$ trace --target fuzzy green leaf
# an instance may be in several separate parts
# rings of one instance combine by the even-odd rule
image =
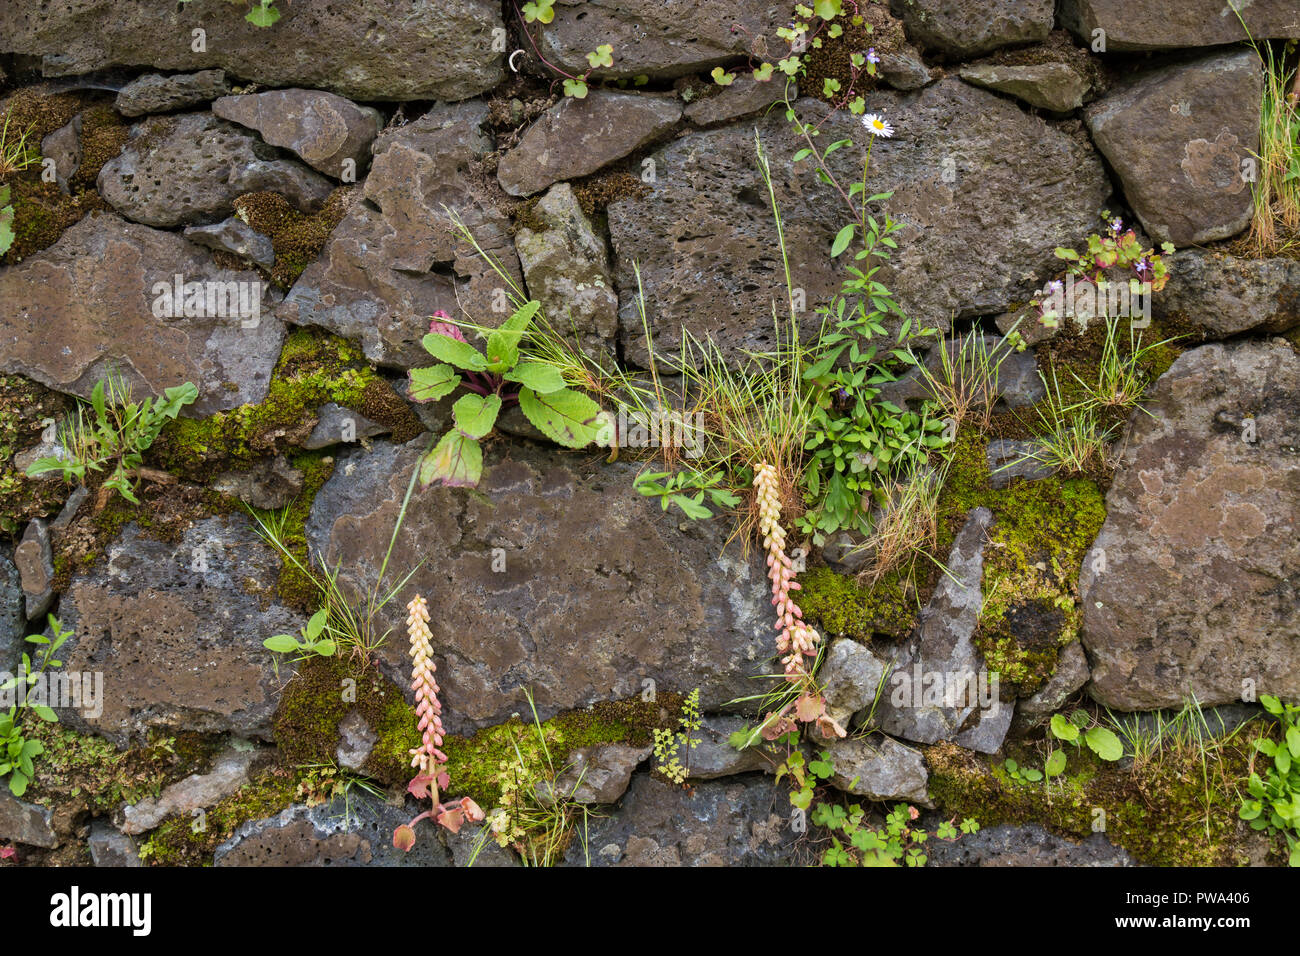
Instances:
[[[456,428],[460,433],[468,438],[477,439],[485,437],[492,429],[502,405],[500,398],[496,395],[482,396],[475,394],[467,394],[457,400],[452,409]]]
[[[526,387],[521,390],[519,398],[521,409],[531,422],[553,441],[565,447],[580,448],[590,444],[597,436],[599,429],[598,418],[600,410],[596,403],[584,394],[567,388],[541,395]]]
[[[558,369],[553,366],[540,362],[525,361],[520,363],[504,375],[507,380],[519,383],[539,394],[547,394],[555,392],[565,387],[563,376]]]
[[[439,364],[433,366],[411,369],[409,375],[409,396],[413,401],[422,402],[436,401],[451,393],[460,384],[461,378],[452,365]]]
[[[439,360],[470,371],[484,371],[487,367],[487,362],[483,355],[467,343],[440,333],[429,333],[423,337],[422,344],[429,353]]]
[[[423,487],[437,481],[449,487],[471,487],[476,486],[482,475],[482,449],[477,441],[464,435],[456,429],[452,429],[442,436],[437,445],[425,455],[420,464],[420,480]]]

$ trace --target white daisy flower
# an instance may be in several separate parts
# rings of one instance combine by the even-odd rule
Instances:
[[[884,119],[878,114],[865,114],[862,119],[863,126],[874,136],[879,136],[883,138],[889,138],[893,136],[894,132],[894,128]]]

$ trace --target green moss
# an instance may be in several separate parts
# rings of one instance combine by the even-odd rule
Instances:
[[[80,142],[82,153],[81,164],[69,182],[70,188],[75,192],[81,189],[93,189],[99,174],[105,164],[120,154],[128,138],[128,128],[119,115],[111,106],[101,104],[89,108],[83,112]]]
[[[276,258],[270,277],[280,286],[288,288],[296,281],[306,267],[317,259],[346,211],[348,196],[359,187],[343,186],[334,190],[318,212],[309,215],[299,211],[280,195],[272,192],[249,193],[236,199],[234,205],[237,217],[271,239]]]
[[[536,724],[515,716],[505,723],[481,730],[469,737],[448,736],[443,749],[449,759],[446,768],[450,778],[449,795],[468,795],[485,808],[496,806],[500,798],[499,776],[502,762],[515,763],[522,754],[527,779],[544,780],[551,772],[562,773],[573,750],[602,743],[624,743],[636,746],[648,746],[653,740],[653,728],[674,726],[683,698],[670,694],[660,694],[656,701],[628,700],[598,703],[589,709],[572,711],[542,722],[540,737]]]
[[[67,229],[93,211],[110,209],[94,190],[76,191],[71,195],[64,195],[56,184],[43,182],[36,174],[13,178],[10,184],[13,205],[15,238],[12,247],[0,258],[0,263],[15,263],[32,254],[53,245]]]
[[[1190,751],[1172,751],[1138,769],[1102,761],[1085,748],[1069,749],[1066,775],[1049,783],[1021,784],[1010,780],[999,759],[978,756],[946,742],[926,749],[926,759],[930,768],[929,793],[945,814],[976,817],[983,826],[1035,823],[1073,839],[1085,839],[1104,821],[1105,838],[1128,851],[1142,863],[1163,866],[1211,866],[1240,865],[1248,861],[1252,836],[1236,817],[1240,802],[1235,783],[1246,777],[1251,747],[1243,740],[1234,740],[1207,763]],[[1010,748],[1009,755],[1023,766],[1042,767],[1042,755],[1024,746]]]
[[[339,724],[350,711],[357,710],[379,739],[364,769],[368,775],[388,785],[404,784],[411,776],[409,750],[420,742],[414,710],[407,704],[401,689],[387,679],[373,662],[367,666],[356,659],[314,657],[304,662],[285,688],[274,718],[274,736],[287,765],[333,764],[339,740]]]
[[[903,637],[915,627],[919,610],[915,582],[897,572],[892,572],[870,587],[858,584],[853,578],[839,574],[825,566],[811,567],[799,579],[801,586],[798,601],[808,620],[820,628],[825,635],[847,636],[863,642],[875,636]]]
[[[59,481],[30,479],[13,464],[14,455],[39,444],[45,421],[57,418],[67,407],[67,400],[59,394],[20,376],[0,376],[0,533],[16,534],[22,524],[33,517],[46,515],[58,508],[66,497],[67,488]]]
[[[312,428],[315,410],[329,401],[345,406],[392,428],[394,441],[407,441],[422,429],[418,419],[391,387],[365,362],[361,353],[344,340],[313,328],[297,328],[287,336],[264,402],[246,405],[202,419],[180,418],[166,425],[149,456],[160,467],[194,481],[204,481],[219,470],[248,465],[262,455],[275,451],[283,441],[292,444],[306,438]]]
[[[144,746],[121,751],[102,737],[83,734],[61,725],[32,719],[24,723],[25,735],[42,743],[45,750],[35,762],[36,775],[24,799],[47,806],[64,808],[71,802],[77,809],[99,814],[115,811],[124,801],[133,803],[159,793],[165,784],[202,769],[215,749],[214,740],[195,734],[184,734],[173,737],[155,736]]]
[[[1015,481],[1006,489],[992,489],[985,450],[987,438],[974,428],[963,428],[954,441],[948,475],[940,497],[941,543],[946,551],[952,534],[974,507],[989,507],[995,518],[984,552],[983,604],[974,640],[991,670],[1020,695],[1030,694],[1054,672],[1058,651],[1078,636],[1077,582],[1082,560],[1105,519],[1104,497],[1098,485],[1090,479],[1053,477],[1032,481]]]
[[[279,769],[265,773],[207,810],[202,827],[196,828],[194,820],[187,816],[168,817],[141,846],[141,858],[153,866],[211,866],[213,853],[221,843],[230,838],[244,822],[268,817],[285,809],[298,800],[298,778],[295,774]]]

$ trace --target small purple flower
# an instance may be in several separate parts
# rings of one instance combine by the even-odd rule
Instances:
[[[872,64],[877,64],[881,61],[873,46],[866,51],[865,56],[866,62]]]
[[[1118,234],[1123,230],[1123,222],[1121,218],[1116,218],[1111,221],[1110,226],[1113,233]]]
[[[1148,257],[1144,256],[1135,266],[1135,271],[1138,277],[1144,281],[1149,279],[1153,274],[1153,267]]]

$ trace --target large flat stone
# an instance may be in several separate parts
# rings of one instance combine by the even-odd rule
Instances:
[[[1068,134],[998,96],[950,77],[916,92],[875,91],[871,104],[898,128],[894,139],[875,141],[867,192],[895,192],[883,208],[903,225],[898,249],[878,274],[907,312],[946,329],[950,316],[990,315],[1027,298],[1060,266],[1051,251],[1057,245],[1074,245],[1094,229],[1110,191],[1100,160],[1083,137]],[[653,154],[657,179],[647,196],[622,198],[609,206],[625,355],[637,364],[647,361],[642,324],[636,309],[633,263],[639,263],[657,347],[670,352],[678,345],[682,325],[698,338],[716,341],[724,354],[773,348],[772,301],[784,315],[787,292],[767,192],[758,170],[753,125],[746,123],[687,135]],[[831,241],[850,216],[838,194],[818,180],[808,161],[792,166],[792,157],[801,146],[783,115],[771,115],[756,123],[771,165],[794,285],[805,294],[804,335],[814,336],[820,323],[814,307],[827,301],[845,277],[841,262],[829,259]],[[866,132],[856,118],[839,114],[822,129],[824,142],[850,137],[856,145],[831,154],[832,167],[845,185],[861,179]],[[810,119],[821,117],[824,104],[802,99],[798,108]]]
[[[1171,49],[1221,45],[1248,39],[1247,31],[1257,41],[1272,38],[1293,38],[1300,34],[1300,7],[1291,0],[1180,0],[1176,4],[1158,0],[1061,0],[1058,14],[1060,23],[1090,45],[1098,38],[1098,30],[1103,31],[1106,52]]]
[[[1262,81],[1259,57],[1250,49],[1215,53],[1192,62],[1171,65],[1141,74],[1126,86],[1091,105],[1084,113],[1094,140],[1119,176],[1126,199],[1153,240],[1183,246],[1231,237],[1249,225],[1253,196],[1243,165],[1258,152]]]
[[[62,648],[63,671],[103,674],[102,712],[96,715],[71,708],[60,709],[60,721],[106,737],[121,746],[144,737],[149,729],[186,730],[267,738],[280,687],[294,672],[291,662],[276,657],[261,644],[275,633],[298,633],[306,620],[274,600],[280,560],[244,517],[207,518],[191,526],[177,543],[143,538],[137,525],[129,524],[98,565],[74,577],[58,608],[62,623],[75,633]]]
[[[722,548],[728,532],[721,521],[684,524],[632,490],[633,464],[600,465],[598,455],[566,453],[542,446],[497,446],[486,450],[484,477],[475,492],[438,486],[413,494],[393,554],[389,585],[428,556],[382,619],[396,629],[379,653],[381,664],[401,686],[410,682],[402,605],[418,592],[429,601],[445,723],[454,733],[490,725],[525,707],[525,691],[532,690],[541,717],[600,701],[639,694],[648,678],[661,689],[686,693],[699,686],[703,709],[714,711],[730,700],[753,693],[752,675],[774,651],[768,590],[756,550],[743,562],[737,546]],[[370,454],[354,451],[341,455],[333,477],[316,497],[308,527],[310,544],[332,566],[339,562],[344,585],[369,587],[386,551],[411,472],[427,440],[401,446],[378,442]]]
[[[0,271],[0,370],[20,373],[60,391],[88,398],[96,382],[113,368],[142,396],[190,381],[200,390],[191,412],[203,415],[264,399],[285,332],[272,313],[278,294],[266,287],[257,272],[219,270],[204,250],[174,234],[127,222],[111,213],[85,219],[67,230],[54,246]],[[172,287],[177,273],[187,282],[252,283],[263,290],[260,313],[189,318],[155,315],[157,282]]]
[[[776,30],[790,21],[792,7],[772,0],[732,0],[724,10],[703,6],[694,0],[560,0],[555,5],[552,23],[527,26],[536,39],[542,57],[571,74],[585,74],[590,68],[585,55],[604,43],[614,47],[612,66],[592,71],[594,78],[633,78],[642,74],[654,78],[673,78],[740,58],[751,52],[760,58],[789,47],[776,36]]]
[[[502,157],[498,169],[498,178],[505,191],[516,196],[531,195],[559,181],[588,175],[625,156],[671,129],[682,115],[682,104],[675,96],[664,94],[638,94],[594,89],[583,99],[565,98],[542,115],[524,134],[517,145]]]
[[[76,75],[112,66],[141,66],[164,70],[192,71],[215,67],[267,87],[296,86],[326,89],[359,100],[463,99],[494,87],[504,77],[504,51],[493,32],[503,28],[501,5],[490,0],[443,0],[435,9],[398,0],[376,0],[366,5],[363,16],[353,7],[328,0],[298,0],[277,4],[282,18],[269,29],[245,22],[246,6],[217,3],[135,3],[111,5],[83,0],[51,0],[38,5],[13,3],[0,8],[0,51],[39,56],[46,76]],[[194,30],[202,30],[206,48],[196,52]]]
[[[1055,2],[1051,0],[894,0],[890,7],[904,22],[909,37],[924,48],[959,58],[978,56],[1003,46],[1039,42],[1046,39],[1052,28]]]
[[[1101,703],[1127,711],[1179,706],[1192,694],[1205,707],[1268,693],[1292,699],[1300,695],[1300,441],[1300,357],[1285,343],[1246,342],[1234,345],[1211,344],[1184,353],[1148,393],[1130,419],[1128,437],[1107,498],[1107,519],[1084,562],[1080,580],[1084,644],[1092,663],[1091,695]]]
[[[447,210],[457,213],[480,245],[520,282],[519,264],[509,234],[509,221],[478,182],[473,166],[493,148],[491,138],[481,129],[488,116],[486,104],[477,100],[450,106],[439,105],[412,122],[383,133],[372,146],[373,166],[364,183],[364,200],[353,204],[334,232],[322,256],[302,273],[277,314],[290,323],[321,326],[360,343],[371,362],[404,367],[428,365],[431,359],[420,344],[435,310],[486,325],[505,318],[505,284],[459,235]]]

